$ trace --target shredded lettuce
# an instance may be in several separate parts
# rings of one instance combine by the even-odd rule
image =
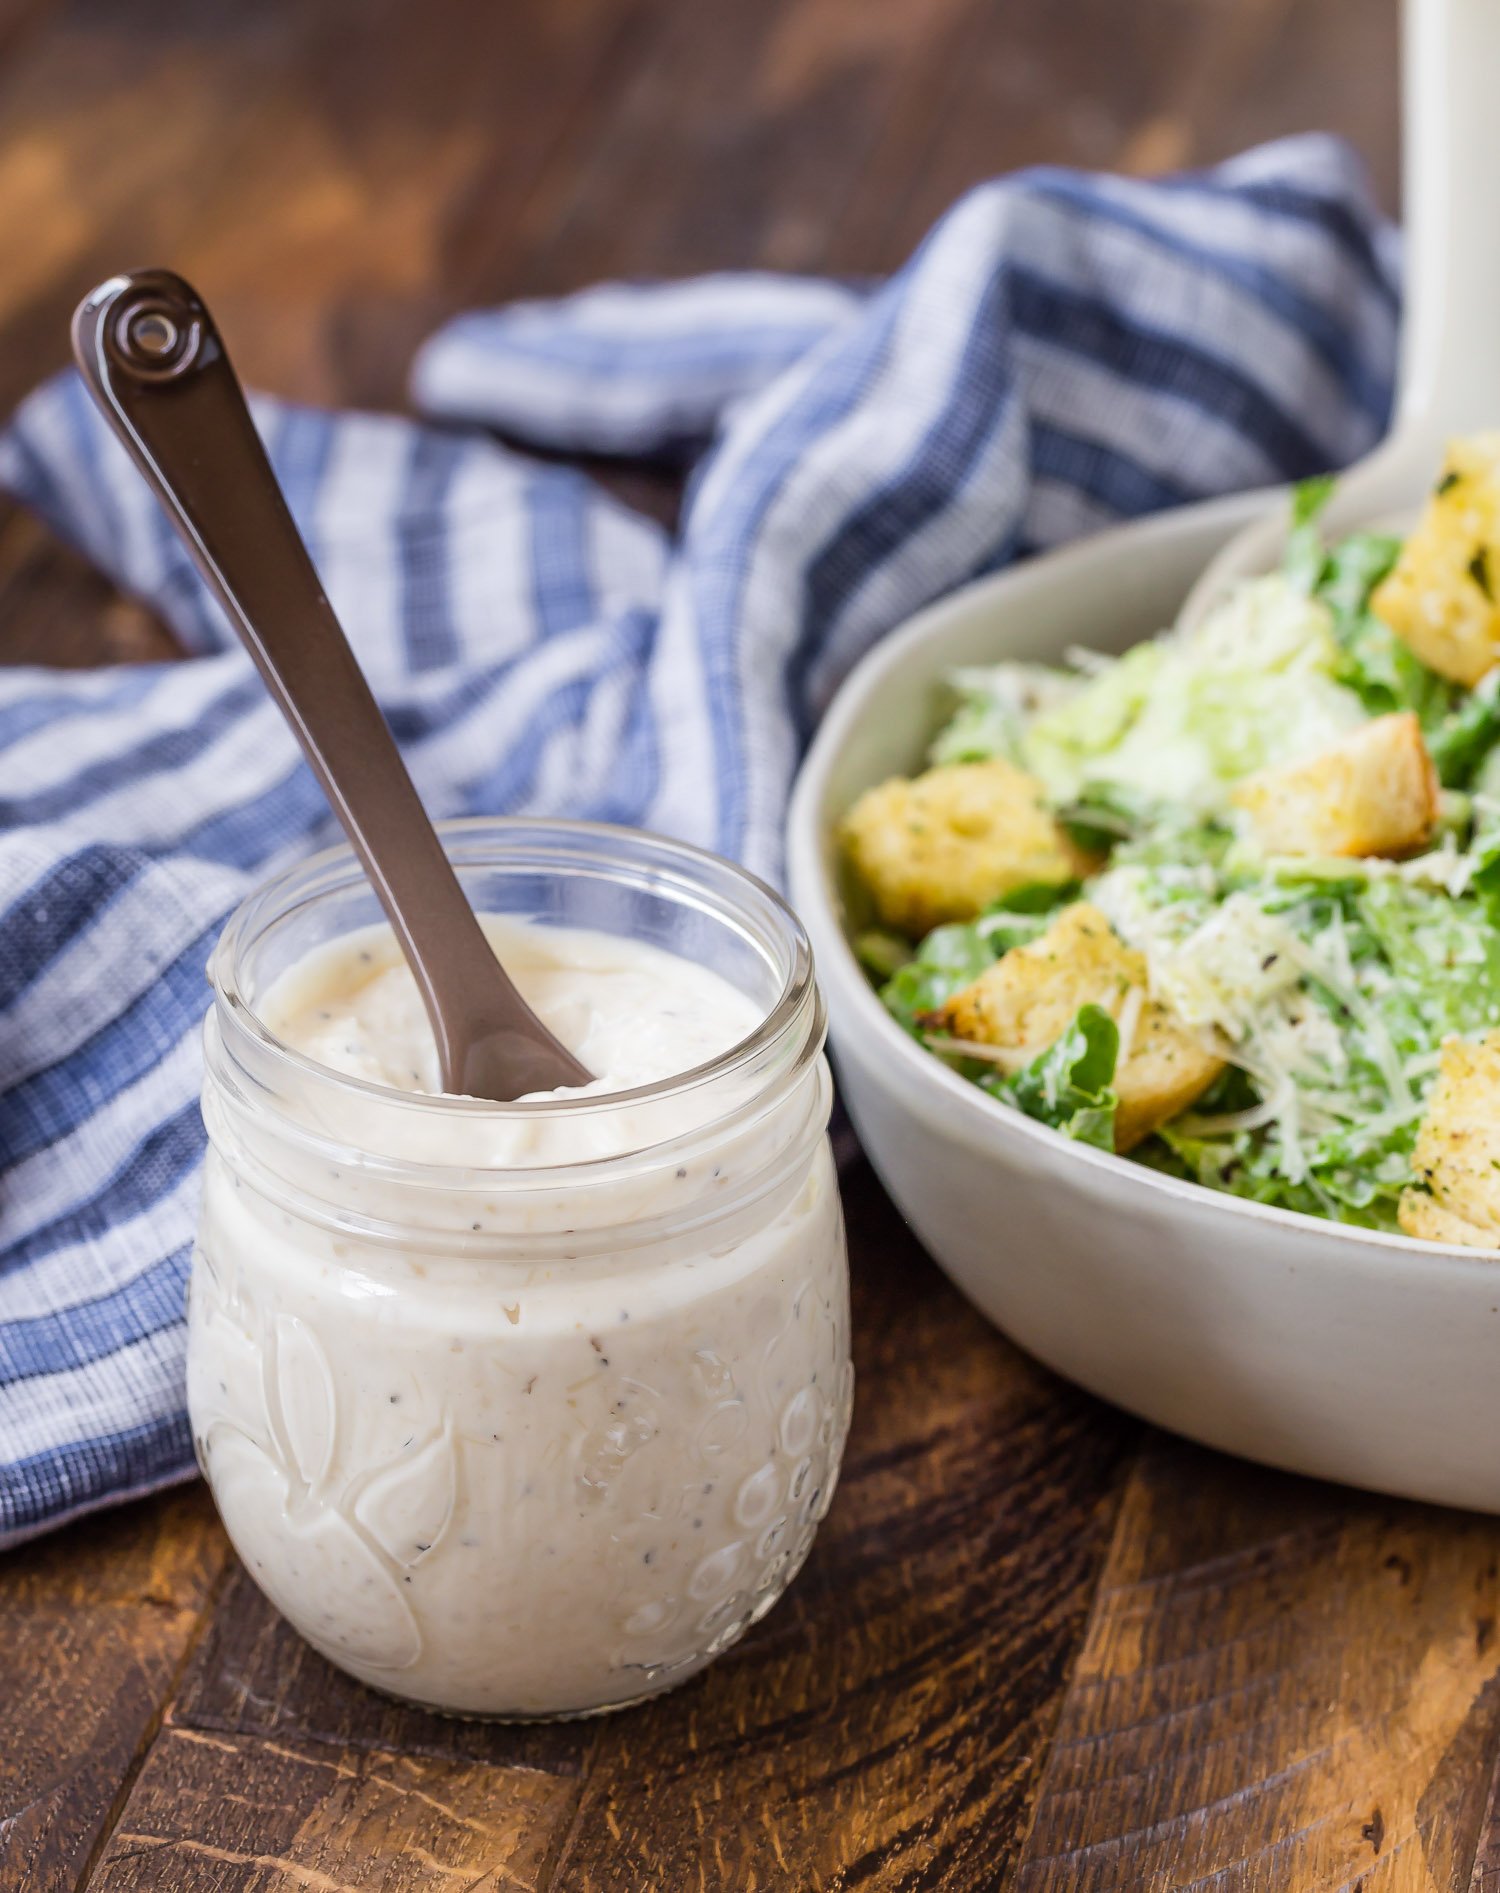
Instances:
[[[1184,1021],[1215,1032],[1250,1099],[1206,1098],[1160,1134],[1180,1173],[1263,1201],[1392,1229],[1400,1190],[1411,1181],[1410,1157],[1439,1044],[1450,1034],[1474,1035],[1500,1023],[1500,936],[1489,903],[1500,894],[1500,834],[1496,831],[1496,895],[1480,885],[1457,897],[1386,862],[1265,862],[1253,877],[1178,868],[1115,867],[1089,890],[1120,933],[1146,955],[1152,987]]]
[[[980,1079],[980,1084],[1027,1115],[1062,1132],[1074,1140],[1112,1150],[1118,1097],[1111,1088],[1119,1051],[1119,1029],[1110,1015],[1097,1005],[1085,1005],[1054,1044],[1013,1077],[992,1073]]]
[[[1330,476],[1302,483],[1293,493],[1293,520],[1283,568],[1288,581],[1327,608],[1339,656],[1333,671],[1338,681],[1355,692],[1369,716],[1415,710],[1426,729],[1435,729],[1453,710],[1455,687],[1430,669],[1370,610],[1371,595],[1398,559],[1402,543],[1397,536],[1366,531],[1353,534],[1330,549],[1324,548],[1318,523],[1335,484]]]
[[[1114,659],[1077,653],[1065,668],[1009,663],[963,670],[953,680],[956,710],[931,747],[934,763],[1002,756],[1039,778],[1059,819],[1095,863],[1081,890],[1144,958],[1150,992],[1222,1051],[1226,1070],[1208,1091],[1134,1153],[1141,1161],[1215,1189],[1360,1226],[1395,1229],[1400,1193],[1412,1184],[1411,1154],[1444,1039],[1500,1027],[1500,667],[1469,692],[1432,673],[1371,610],[1372,595],[1400,553],[1399,540],[1368,531],[1326,546],[1322,519],[1333,482],[1320,479],[1298,488],[1283,571],[1240,586],[1192,632],[1171,631]],[[890,935],[863,935],[859,949],[895,1018],[965,1076],[1014,1108],[1100,1149],[1113,1147],[1120,1029],[1104,1009],[1086,1005],[1058,1041],[1017,1073],[932,1033],[930,1016],[1012,947],[1038,937],[1053,910],[1080,889],[1026,889],[978,920],[936,928],[915,950]],[[1371,716],[1415,712],[1446,793],[1430,848],[1415,860],[1266,858],[1234,809],[1231,790],[1247,773],[1311,757]]]
[[[1036,775],[1060,809],[1084,807],[1090,797],[1137,807],[1147,803],[1208,816],[1225,808],[1232,783],[1253,770],[1305,758],[1358,725],[1366,714],[1359,695],[1339,679],[1342,656],[1327,607],[1278,574],[1242,588],[1191,635],[1172,634],[1137,646],[1117,659],[1094,659],[1086,672],[1053,674],[1062,681],[1050,691],[1036,685],[1038,666],[1024,667],[1024,683],[1039,707],[1027,717],[1016,709],[1023,686],[1015,665],[960,673],[964,707],[930,752],[939,763],[1000,754]]]
[[[1047,666],[1015,662],[957,670],[948,680],[956,705],[931,747],[928,760],[936,765],[977,761],[996,757],[1017,761],[1023,729],[1039,712],[1059,706],[1078,691],[1080,680],[1068,672]]]
[[[1500,668],[1490,671],[1459,704],[1448,712],[1427,740],[1432,759],[1444,787],[1462,789],[1472,786],[1500,740]]]
[[[921,1016],[939,1010],[951,997],[971,983],[1010,948],[1038,937],[1048,922],[1041,890],[1024,889],[1009,898],[1022,906],[1004,905],[972,922],[952,923],[931,930],[913,955],[882,984],[879,995],[894,1018],[908,1031],[921,1037]],[[1053,902],[1066,897],[1066,890],[1046,889]]]
[[[1307,479],[1294,486],[1291,498],[1291,520],[1283,560],[1283,570],[1291,582],[1309,595],[1315,590],[1325,569],[1326,557],[1319,520],[1336,487],[1335,477],[1326,474]]]

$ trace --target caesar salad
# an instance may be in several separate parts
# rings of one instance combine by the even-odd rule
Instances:
[[[1063,667],[1007,662],[959,671],[923,773],[869,789],[843,818],[839,839],[866,915],[855,945],[889,1012],[935,1056],[999,1101],[1068,1135],[1217,1190],[1326,1218],[1446,1242],[1500,1249],[1500,433],[1454,443],[1422,518],[1407,537],[1364,531],[1329,546],[1319,525],[1333,482],[1300,486],[1282,570],[1239,585],[1194,629],[1167,632],[1114,658],[1079,648]]]

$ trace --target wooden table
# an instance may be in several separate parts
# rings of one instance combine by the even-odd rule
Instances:
[[[1355,1495],[1242,1466],[1154,1434],[1053,1379],[992,1333],[942,1281],[859,1166],[848,1172],[860,1397],[842,1490],[809,1567],[784,1605],[706,1676],[651,1707],[593,1724],[507,1731],[404,1712],[342,1680],[283,1627],[240,1572],[198,1486],[96,1518],[0,1561],[0,1887],[104,1889],[897,1889],[1493,1893],[1500,1885],[1500,1524]],[[66,315],[79,292],[118,265],[170,260],[203,282],[253,379],[299,397],[396,405],[411,348],[446,313],[476,302],[568,289],[603,276],[743,265],[857,272],[889,268],[959,189],[1034,158],[1147,169],[1206,157],[1317,121],[1353,135],[1394,198],[1393,0],[577,0],[268,0],[216,8],[183,0],[4,0],[0,7],[0,404],[64,360]],[[168,650],[161,632],[14,514],[0,524],[0,638],[7,658],[89,663]],[[663,508],[669,490],[640,480],[630,490]]]

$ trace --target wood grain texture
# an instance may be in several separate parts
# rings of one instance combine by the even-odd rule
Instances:
[[[1159,1441],[1030,1366],[965,1307],[920,1255],[866,1171],[848,1173],[860,1391],[843,1488],[797,1587],[741,1647],[677,1695],[599,1723],[524,1730],[451,1722],[368,1695],[299,1643],[227,1556],[201,1491],[141,1504],[0,1560],[0,1889],[527,1887],[542,1893],[698,1888],[1271,1893],[1500,1893],[1500,1700],[1494,1524],[1331,1492]],[[473,303],[563,292],[598,279],[756,265],[863,275],[893,268],[959,192],[1009,166],[1051,161],[1154,171],[1318,124],[1355,138],[1388,205],[1396,195],[1394,0],[848,0],[363,0],[356,21],[344,0],[0,0],[0,408],[66,360],[66,316],[81,292],[122,263],[170,262],[202,282],[248,378],[292,398],[401,407],[410,352],[437,321]],[[171,657],[170,638],[29,520],[0,509],[0,662],[77,664]],[[669,517],[676,486],[656,472],[611,470],[628,498]]]
[[[1320,124],[1361,138],[1389,201],[1394,192],[1394,0],[1147,0],[1123,18],[1114,0],[646,0],[366,1],[355,32],[341,0],[275,0],[205,10],[188,0],[79,0],[10,9],[22,24],[0,46],[0,407],[66,360],[67,317],[78,295],[114,268],[156,258],[184,270],[205,289],[247,377],[292,398],[399,405],[413,347],[441,318],[475,301],[562,292],[599,279],[750,266],[879,273],[895,266],[960,191],[1004,169],[1037,161],[1110,166],[1209,161],[1257,138]]]
[[[1500,1522],[1379,1500],[1231,1463],[1182,1443],[1156,1440],[1133,1472],[1093,1619],[1043,1775],[1017,1893],[1097,1893],[1128,1884],[1231,1893],[1283,1887],[1369,1893],[1471,1893],[1480,1848],[1494,1849],[1492,1786],[1500,1753]]]
[[[265,1599],[236,1560],[222,1597],[168,1714],[173,1725],[276,1740],[323,1742],[344,1749],[387,1748],[418,1756],[459,1761],[503,1760],[507,1764],[563,1775],[578,1775],[592,1739],[586,1722],[504,1728],[432,1714],[375,1694],[343,1674],[308,1646]]]
[[[1037,1369],[987,1330],[940,1280],[861,1165],[848,1188],[859,1399],[841,1489],[803,1574],[778,1609],[705,1676],[646,1709],[592,1723],[511,1728],[439,1718],[372,1696],[309,1651],[237,1570],[169,1713],[169,1729],[356,1753],[381,1748],[416,1757],[584,1777],[556,1887],[893,1887],[919,1883],[988,1889],[1012,1854],[1036,1755],[1045,1745],[1108,1539],[1120,1467],[1136,1427]],[[170,1768],[153,1793],[170,1790]]]
[[[38,1893],[75,1887],[160,1716],[228,1550],[204,1490],[195,1488],[140,1508],[87,1520],[0,1562],[0,1887]]]
[[[172,1893],[271,1893],[271,1889],[306,1889],[308,1893],[411,1893],[440,1886],[452,1893],[536,1888],[568,1818],[576,1790],[572,1784],[541,1774],[414,1756],[254,1741],[173,1729],[154,1744],[89,1884],[102,1893],[135,1893],[142,1887],[172,1888]]]
[[[1149,0],[1122,13],[1114,0],[547,0],[363,1],[355,31],[342,0],[267,0],[208,9],[187,0],[13,0],[0,10],[0,411],[67,360],[67,320],[78,297],[115,268],[156,260],[185,271],[208,295],[245,378],[289,398],[400,408],[413,349],[448,314],[477,303],[569,291],[597,280],[759,266],[865,275],[895,268],[957,194],[996,172],[1036,161],[1149,169],[1212,160],[1258,138],[1319,123],[1362,139],[1388,202],[1394,197],[1394,0]],[[172,645],[141,612],[114,604],[78,564],[31,543],[14,576],[0,508],[0,661],[72,664],[169,655]],[[672,510],[660,484],[631,481],[626,494],[661,516]]]
[[[977,1333],[973,1315],[937,1277],[866,1172],[848,1190],[858,1385],[856,1418],[839,1493],[801,1577],[777,1610],[730,1655],[681,1693],[601,1725],[558,1883],[582,1893],[614,1888],[997,1888],[1012,1858],[1036,1760],[1048,1740],[1113,1517],[1117,1470],[1136,1437],[1134,1424],[1065,1387],[995,1336]]]

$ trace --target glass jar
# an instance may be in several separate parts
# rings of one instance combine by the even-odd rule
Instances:
[[[321,945],[380,919],[373,893],[347,849],[326,852],[256,891],[229,922],[212,960],[203,1105],[210,1143],[190,1294],[189,1405],[198,1457],[236,1551],[269,1598],[322,1654],[370,1685],[445,1711],[516,1718],[581,1714],[627,1704],[687,1678],[768,1611],[796,1574],[832,1496],[852,1403],[844,1231],[826,1130],[830,1099],[821,1004],[802,927],[773,892],[724,860],[647,834],[581,823],[482,819],[445,825],[445,841],[476,911],[639,938],[710,967],[764,1008],[761,1026],[724,1056],[668,1082],[626,1093],[515,1104],[398,1093],[317,1066],[269,1034],[255,1010],[275,979]]]

